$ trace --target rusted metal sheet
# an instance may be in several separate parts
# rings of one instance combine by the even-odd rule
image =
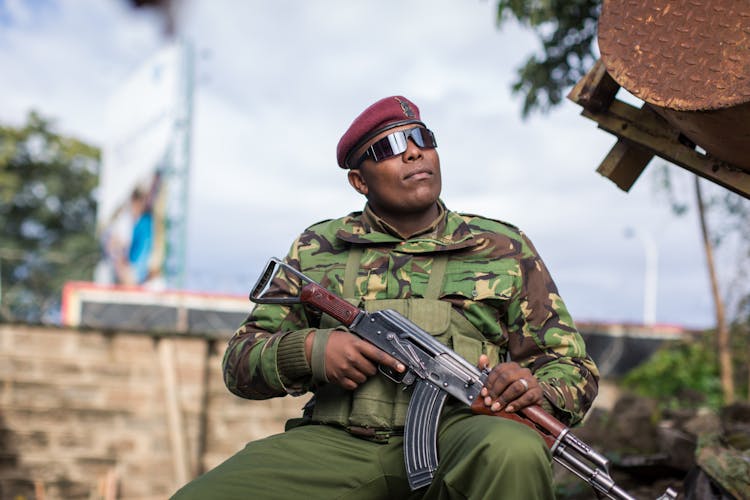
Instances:
[[[618,84],[645,102],[693,142],[715,157],[750,172],[750,1],[742,0],[604,0],[600,17],[598,38],[601,58],[608,72]]]
[[[604,0],[599,21],[598,40],[602,59],[610,73],[619,84],[643,100],[670,109],[688,111],[714,110],[750,102],[750,2],[743,0]]]

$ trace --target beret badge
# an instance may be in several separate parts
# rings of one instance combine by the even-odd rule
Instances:
[[[415,118],[415,114],[410,105],[408,101],[404,101],[397,97],[395,99],[400,105],[403,112],[406,117],[411,118]]]

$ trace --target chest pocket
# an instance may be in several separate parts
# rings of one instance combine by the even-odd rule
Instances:
[[[473,326],[482,333],[482,340],[489,340],[497,350],[501,360],[507,351],[508,335],[508,321],[509,306],[516,291],[516,278],[508,273],[500,273],[484,276],[475,270],[452,272],[446,275],[445,285],[440,298],[453,304],[454,308],[461,311],[461,315],[465,321]]]

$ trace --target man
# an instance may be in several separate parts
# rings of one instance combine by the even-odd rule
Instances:
[[[364,211],[310,226],[294,243],[285,261],[333,292],[368,310],[396,309],[471,362],[492,369],[482,394],[484,404],[494,411],[512,412],[537,403],[570,425],[580,421],[597,393],[598,373],[546,269],[529,240],[517,228],[498,221],[450,212],[440,199],[441,175],[436,139],[421,120],[418,106],[402,96],[392,96],[375,102],[355,119],[338,144],[337,159],[352,187],[367,199]],[[551,457],[541,438],[527,427],[507,419],[473,414],[467,407],[448,401],[441,416],[438,438],[440,466],[431,485],[410,493],[403,463],[403,425],[410,394],[378,372],[378,364],[403,372],[404,368],[395,359],[348,332],[332,318],[302,306],[258,305],[231,339],[224,360],[225,381],[229,390],[243,398],[258,399],[315,392],[301,419],[288,422],[286,432],[247,444],[245,449],[179,491],[175,498],[341,498],[364,499],[419,498],[552,498]],[[299,283],[275,279],[273,295],[295,296]]]

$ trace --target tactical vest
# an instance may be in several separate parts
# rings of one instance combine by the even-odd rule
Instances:
[[[435,256],[424,298],[373,300],[362,301],[355,297],[355,282],[363,249],[354,247],[350,252],[344,276],[343,295],[349,302],[370,311],[393,309],[400,313],[441,342],[451,348],[472,364],[476,364],[481,354],[488,355],[491,367],[498,363],[502,354],[500,347],[488,341],[482,333],[468,320],[454,309],[449,302],[440,300],[448,258],[447,254]],[[340,425],[354,433],[378,440],[387,440],[390,435],[403,429],[407,409],[412,391],[411,387],[403,387],[379,373],[353,391],[348,391],[334,384],[323,384],[316,389],[314,398],[306,412],[311,417],[313,422]],[[322,315],[320,329],[334,328],[341,325],[328,315]]]

